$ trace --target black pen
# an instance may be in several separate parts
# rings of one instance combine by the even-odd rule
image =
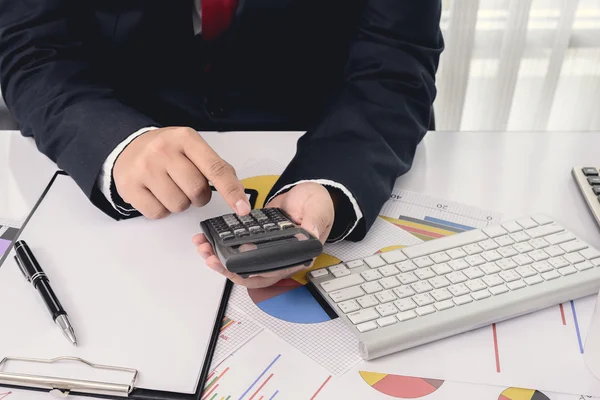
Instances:
[[[59,327],[67,338],[73,345],[77,345],[75,334],[66,313],[51,287],[47,276],[37,261],[27,244],[23,241],[16,241],[15,246],[16,255],[15,259],[24,276],[34,287],[39,293],[51,314],[54,321]]]

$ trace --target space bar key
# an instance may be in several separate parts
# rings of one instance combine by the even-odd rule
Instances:
[[[364,282],[363,278],[358,274],[353,274],[338,278],[327,281],[321,283],[321,286],[325,292],[329,293],[333,291],[342,289],[346,288],[360,284]]]
[[[410,246],[401,250],[410,259],[443,251],[481,241],[488,239],[487,235],[478,229],[469,231],[466,231],[450,236],[439,238],[433,241],[429,241],[424,243]]]

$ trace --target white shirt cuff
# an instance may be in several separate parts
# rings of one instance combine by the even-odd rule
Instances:
[[[361,220],[363,215],[357,202],[354,197],[348,189],[343,185],[333,181],[324,179],[314,179],[312,180],[304,180],[298,181],[294,183],[286,185],[279,190],[268,199],[264,204],[267,204],[280,193],[286,191],[297,184],[309,182],[315,182],[320,184],[324,186],[329,186],[334,187],[342,191],[350,201],[353,207],[354,212],[356,216],[356,219],[351,227],[343,236],[335,240],[338,241],[344,240],[347,236],[351,234]]]
[[[136,211],[135,209],[122,207],[114,202],[112,190],[111,192],[113,175],[112,174],[113,168],[117,158],[126,147],[129,144],[136,138],[142,134],[154,129],[159,129],[156,127],[145,127],[133,133],[118,145],[109,155],[103,164],[98,180],[98,184],[101,191],[112,206],[116,210],[123,215],[127,216],[132,212]]]

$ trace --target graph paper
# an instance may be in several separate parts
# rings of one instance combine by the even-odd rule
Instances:
[[[231,307],[228,307],[225,318],[223,320],[219,337],[213,358],[212,363],[213,368],[262,331],[261,327],[248,319],[242,313]]]

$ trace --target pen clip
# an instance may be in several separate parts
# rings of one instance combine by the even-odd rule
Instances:
[[[13,258],[15,258],[17,264],[23,275],[28,282],[31,282],[31,280],[24,267],[18,255],[17,255]]]

